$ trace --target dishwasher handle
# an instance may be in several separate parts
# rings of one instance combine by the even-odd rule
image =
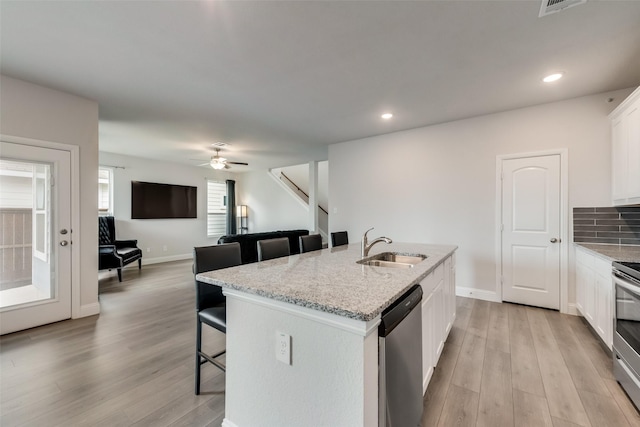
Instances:
[[[395,329],[400,323],[415,307],[419,305],[422,299],[423,293],[421,286],[418,284],[414,284],[408,291],[389,307],[382,312],[381,318],[381,322],[379,326],[379,337],[385,337]]]

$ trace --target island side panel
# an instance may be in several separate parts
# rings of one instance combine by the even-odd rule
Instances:
[[[377,360],[377,334],[375,330],[367,336],[331,326],[291,312],[253,302],[227,294],[226,381],[225,426],[244,427],[262,425],[292,426],[313,425],[350,426],[377,426]],[[286,365],[276,359],[276,335],[279,331],[291,335],[292,365]]]

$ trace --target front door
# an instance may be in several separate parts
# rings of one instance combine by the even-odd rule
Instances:
[[[0,141],[0,224],[2,228],[0,247],[1,260],[0,269],[0,335],[71,318],[71,212],[70,179],[71,153],[67,151]]]
[[[508,159],[502,160],[502,232],[501,236],[502,262],[502,299],[506,301],[553,309],[560,309],[560,154]]]

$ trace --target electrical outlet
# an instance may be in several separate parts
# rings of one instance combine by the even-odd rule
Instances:
[[[146,250],[147,253],[150,253],[151,252],[151,248],[147,247]]]
[[[167,250],[167,245],[164,245],[163,247],[163,251],[166,252]]]
[[[291,336],[280,332],[276,332],[276,359],[284,363],[284,364],[291,365]]]

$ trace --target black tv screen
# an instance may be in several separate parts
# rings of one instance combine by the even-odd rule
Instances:
[[[156,219],[179,218],[197,218],[197,187],[177,185],[154,183],[135,181],[131,181],[131,219]]]

